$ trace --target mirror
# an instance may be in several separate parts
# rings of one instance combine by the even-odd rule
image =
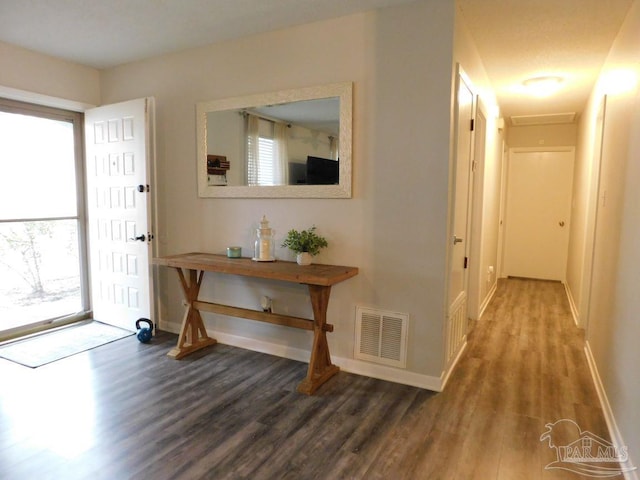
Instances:
[[[272,198],[351,198],[352,84],[348,82],[203,102],[196,104],[197,122],[197,159],[198,189],[200,197]]]

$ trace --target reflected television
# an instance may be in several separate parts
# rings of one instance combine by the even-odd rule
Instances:
[[[339,184],[339,160],[330,159],[312,156],[307,156],[306,169],[306,183],[309,185],[326,185]]]

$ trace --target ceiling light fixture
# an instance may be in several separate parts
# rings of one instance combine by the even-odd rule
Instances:
[[[551,95],[559,90],[564,79],[560,76],[554,75],[546,75],[544,76],[532,77],[522,82],[527,92],[535,96],[542,97]]]

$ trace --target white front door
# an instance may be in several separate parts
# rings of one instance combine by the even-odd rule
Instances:
[[[572,147],[555,151],[526,151],[511,149],[508,162],[506,220],[504,262],[504,275],[540,279],[565,281],[567,261],[573,178],[574,152]]]
[[[85,112],[85,127],[88,225],[92,307],[94,319],[135,331],[135,323],[138,318],[153,318],[151,267],[153,230],[151,220],[150,182],[151,172],[153,100],[144,98],[96,108]]]

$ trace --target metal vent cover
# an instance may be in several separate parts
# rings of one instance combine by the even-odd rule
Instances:
[[[534,115],[512,116],[510,117],[512,126],[544,125],[559,124],[570,124],[575,122],[576,118],[576,112],[568,112],[566,113],[546,114]]]
[[[397,367],[406,368],[406,358],[408,323],[409,316],[405,314],[363,307],[356,307],[356,336],[354,358]]]

